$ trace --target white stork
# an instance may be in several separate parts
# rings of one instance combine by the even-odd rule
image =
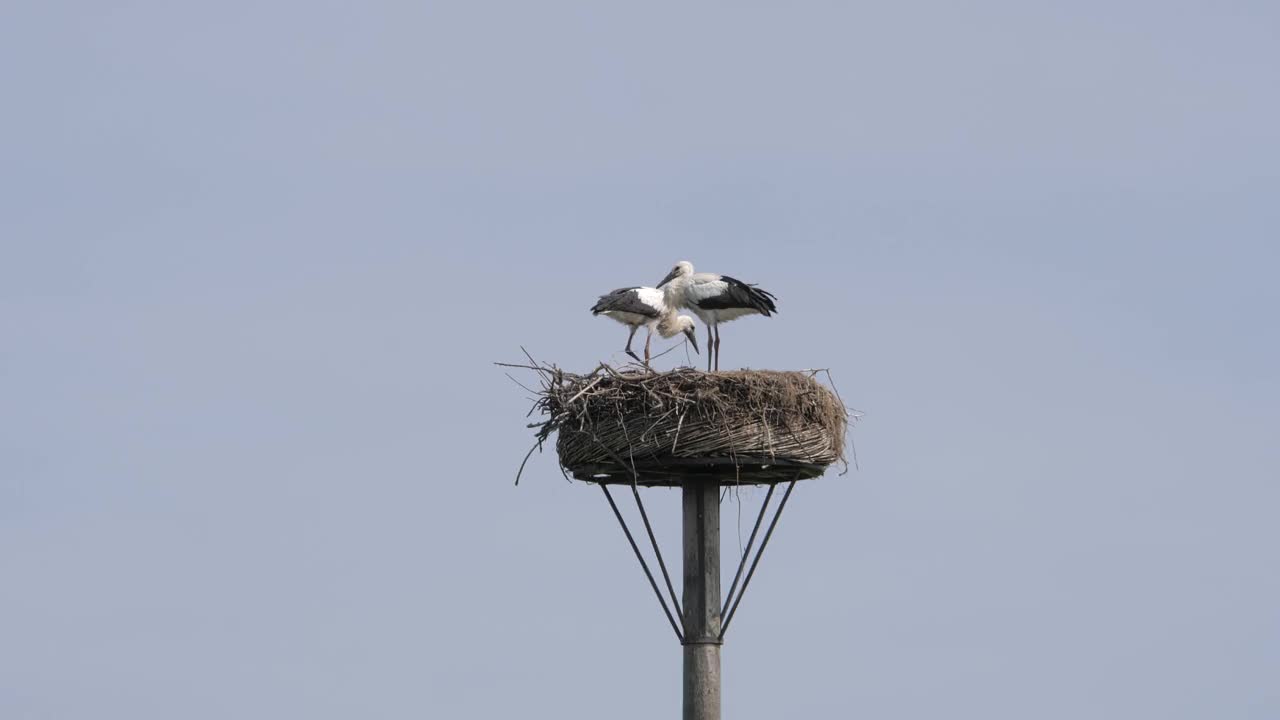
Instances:
[[[758,313],[767,317],[776,311],[775,298],[771,293],[728,276],[711,273],[695,273],[692,263],[681,260],[656,287],[662,288],[666,304],[678,308],[689,308],[707,325],[709,353],[707,370],[711,372],[713,357],[715,370],[718,370],[720,339],[718,325],[745,315]]]
[[[591,309],[593,315],[604,315],[630,327],[630,331],[625,349],[626,353],[638,361],[639,357],[631,350],[631,343],[635,333],[641,327],[648,328],[644,351],[644,364],[648,366],[650,359],[650,341],[655,328],[663,338],[670,338],[682,332],[687,336],[695,351],[699,352],[692,318],[676,314],[676,309],[665,302],[663,291],[650,287],[618,288],[600,298]]]

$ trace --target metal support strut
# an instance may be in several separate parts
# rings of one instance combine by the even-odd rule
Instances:
[[[683,623],[683,611],[674,591],[672,582],[667,569],[636,485],[633,481],[631,486],[636,504],[644,524],[663,577],[675,611],[675,616]]]
[[[730,598],[726,598],[725,606],[729,610],[724,616],[723,624],[720,629],[719,637],[722,641],[751,580],[785,506],[797,482],[793,479],[789,484],[764,536],[761,545],[754,558],[741,588],[730,604]],[[773,492],[773,486],[771,486],[763,504],[751,537],[753,541]],[[743,566],[751,549],[750,541],[740,562],[737,576],[741,576]],[[731,585],[730,596],[737,581],[736,576],[733,587]]]
[[[632,549],[641,565],[644,572],[672,628],[680,642],[684,643],[684,637],[653,576],[647,564],[608,489],[607,485],[601,483],[600,485]],[[661,560],[661,556],[654,541],[654,549],[657,554],[665,577],[666,573],[665,565]],[[667,577],[668,588],[671,582]],[[653,539],[652,530],[649,537]],[[648,527],[647,517],[645,526]],[[676,612],[680,612],[678,606]]]
[[[754,546],[755,541],[771,499],[776,489],[776,485],[770,485],[764,499],[735,574],[734,578],[728,591],[721,612],[722,617],[727,615],[730,604],[746,567],[746,562]]]

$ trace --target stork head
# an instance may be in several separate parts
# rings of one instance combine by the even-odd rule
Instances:
[[[693,265],[687,261],[679,261],[668,274],[656,287],[660,288],[664,285],[676,278],[689,276],[693,274],[694,270]]]
[[[700,354],[695,331],[695,325],[693,319],[688,316],[679,316],[677,323],[680,331],[684,333],[690,343],[693,347],[696,353]]]

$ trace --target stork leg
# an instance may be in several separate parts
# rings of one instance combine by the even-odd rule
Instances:
[[[632,326],[629,334],[627,343],[624,351],[639,363],[641,359],[631,350],[631,342],[639,326]]]
[[[718,373],[719,369],[720,340],[720,333],[717,325],[715,332],[715,339],[714,343],[715,351],[714,353],[715,357],[715,369]]]
[[[714,353],[714,343],[712,331],[712,326],[708,323],[707,328],[708,366],[707,371],[712,372],[712,364]]]
[[[644,352],[644,363],[646,367],[648,367],[651,359],[650,350],[650,346],[652,335],[652,329],[650,329],[646,337]]]

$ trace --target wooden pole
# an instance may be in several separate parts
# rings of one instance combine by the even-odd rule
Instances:
[[[721,621],[720,572],[720,512],[718,483],[687,480],[683,485],[683,599],[684,621],[683,670],[683,720],[721,720],[720,637]]]

